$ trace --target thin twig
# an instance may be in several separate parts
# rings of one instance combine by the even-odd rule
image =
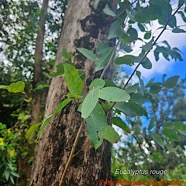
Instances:
[[[120,40],[120,38],[117,42],[117,43],[113,49],[112,52],[111,56],[109,60],[109,61],[103,70],[103,71],[100,77],[102,79],[106,72],[106,71],[113,61],[114,56],[118,46],[119,46]]]
[[[66,173],[69,167],[73,157],[74,152],[80,136],[83,126],[83,122],[81,122],[81,124],[76,136],[75,140],[72,147],[69,157],[66,164],[65,163],[65,168],[61,177],[60,180],[59,186],[62,186]]]
[[[168,20],[164,27],[160,33],[152,44],[153,47],[157,42],[166,29],[170,21],[175,15],[183,5],[185,3],[183,3],[178,6],[178,7]],[[143,61],[149,53],[151,50],[150,48],[144,55],[143,57],[135,68],[130,76],[122,89],[124,90],[127,86],[131,80],[137,70],[142,63]],[[115,101],[109,110],[112,110],[116,103]]]

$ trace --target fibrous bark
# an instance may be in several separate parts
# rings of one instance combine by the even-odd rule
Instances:
[[[35,156],[35,160],[32,172],[32,177],[30,186],[55,186],[59,185],[60,179],[71,150],[76,135],[81,123],[83,123],[84,127],[79,140],[70,166],[67,172],[63,185],[68,186],[84,186],[86,185],[93,186],[97,185],[100,179],[108,180],[110,176],[111,146],[106,140],[98,150],[93,149],[90,144],[90,142],[86,134],[86,126],[85,121],[81,118],[80,114],[77,110],[78,104],[74,101],[65,107],[47,126],[42,133],[38,145],[37,152]],[[90,0],[69,0],[59,44],[56,61],[56,65],[63,60],[61,53],[62,49],[66,48],[68,52],[73,52],[74,56],[72,60],[76,68],[83,67],[84,71],[85,69],[86,77],[85,83],[87,87],[91,80],[95,78],[94,64],[88,60],[79,53],[76,48],[81,47],[94,50],[99,40],[106,40],[110,23],[110,22],[103,13],[103,9],[106,5],[105,1],[100,1],[97,10],[93,8],[94,1]],[[68,91],[63,77],[57,77],[52,79],[48,95],[45,114],[46,117],[52,114],[58,103],[64,99]],[[112,78],[112,69],[105,74],[105,78]]]

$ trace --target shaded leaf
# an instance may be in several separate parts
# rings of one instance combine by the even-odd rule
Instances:
[[[174,129],[168,127],[164,127],[162,130],[162,133],[172,141],[180,141],[180,137],[176,132],[175,130],[174,132]]]
[[[116,64],[118,65],[123,64],[130,65],[130,66],[134,64],[136,57],[131,55],[124,55],[126,56],[116,58],[115,61]]]
[[[87,130],[88,136],[91,142],[91,143],[96,150],[103,142],[103,137],[106,131],[107,127],[107,119],[105,115],[104,111],[98,102],[96,106],[94,109],[91,113],[89,117],[87,119],[86,117]]]
[[[117,126],[124,130],[125,132],[130,133],[130,129],[127,125],[121,118],[117,117],[113,117],[112,119],[112,123]]]
[[[104,133],[103,138],[110,142],[111,143],[116,143],[120,140],[120,136],[119,135],[115,130],[114,128],[109,125],[107,125],[106,132]]]
[[[173,76],[169,78],[164,82],[164,86],[167,88],[171,88],[175,87],[178,81],[179,77],[180,76],[175,75],[177,76]]]
[[[159,134],[155,133],[151,133],[151,136],[155,142],[159,144],[163,149],[164,147],[164,143],[162,139]]]
[[[186,124],[181,122],[174,122],[174,128],[181,133],[185,135],[186,135]]]
[[[92,61],[96,61],[96,57],[94,53],[93,55],[93,52],[87,49],[83,48],[77,48],[77,50],[81,53],[88,59]]]
[[[153,128],[155,124],[155,118],[153,116],[150,121],[150,123],[148,127],[148,130],[154,129]]]
[[[122,103],[117,103],[115,104],[115,108],[122,112],[128,116],[134,117],[137,116],[147,116],[147,114],[146,110],[139,105],[132,101],[128,101],[130,102]]]

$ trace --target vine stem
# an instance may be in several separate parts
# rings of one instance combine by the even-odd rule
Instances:
[[[167,21],[164,27],[160,33],[157,37],[152,44],[152,47],[156,44],[159,39],[166,29],[170,21],[175,15],[183,5],[185,3],[181,3],[175,11],[170,17]],[[122,89],[124,90],[127,86],[131,80],[137,70],[142,63],[143,61],[149,53],[151,50],[150,48],[144,55],[143,57],[135,68],[130,76]],[[109,110],[112,110],[116,103],[115,101]]]
[[[82,121],[80,127],[78,131],[72,147],[70,153],[69,157],[66,164],[65,163],[65,168],[61,177],[60,180],[59,186],[62,186],[65,176],[72,160],[73,155],[77,144],[82,130],[83,128],[83,123]]]

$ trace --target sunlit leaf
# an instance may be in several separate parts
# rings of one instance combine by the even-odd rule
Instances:
[[[94,87],[85,98],[81,106],[82,119],[83,118],[87,118],[91,113],[95,107],[98,101],[99,97],[100,88],[98,87]]]
[[[79,75],[78,71],[75,67],[71,65],[66,63],[65,65],[64,63],[64,73],[65,81],[71,94],[74,95],[79,95],[81,92],[83,88],[84,84],[82,80]]]
[[[116,87],[107,87],[100,89],[99,99],[100,98],[104,100],[116,102],[120,102],[127,101],[130,99],[130,95],[124,90],[120,89]]]
[[[18,82],[10,84],[11,85],[7,86],[7,90],[10,92],[17,93],[24,91],[25,85],[26,84],[22,81],[18,81]]]
[[[98,87],[103,88],[105,84],[105,81],[102,79],[98,78],[94,80],[93,80],[90,85],[89,88],[92,89],[94,87]]]

